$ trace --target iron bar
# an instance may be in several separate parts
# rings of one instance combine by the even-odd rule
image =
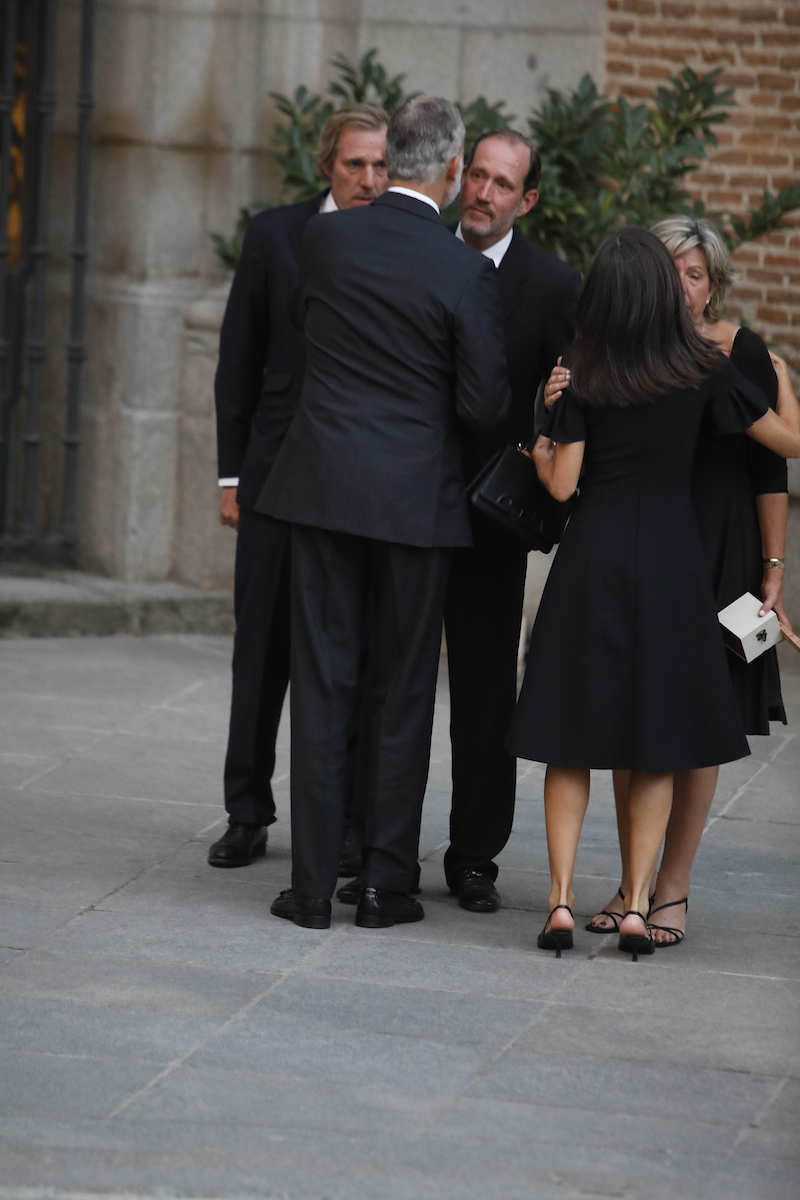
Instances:
[[[67,349],[68,376],[66,421],[64,439],[64,458],[61,535],[66,542],[74,542],[76,538],[76,500],[78,451],[80,443],[80,406],[82,365],[85,358],[85,280],[88,252],[88,211],[91,144],[92,87],[94,40],[95,0],[82,0],[81,57],[78,99],[78,140],[76,171],[72,285],[70,327]]]
[[[28,391],[24,438],[24,455],[23,507],[21,531],[23,540],[31,540],[35,537],[42,381],[45,352],[45,284],[48,247],[48,210],[51,142],[54,104],[54,55],[57,9],[57,0],[41,0],[41,61],[37,75],[37,90],[34,111],[37,124],[36,137],[38,160],[35,167],[36,188],[30,254],[33,283],[29,334],[26,339],[26,358],[28,369]]]
[[[10,527],[12,507],[10,462],[11,450],[11,400],[10,343],[7,306],[9,244],[8,239],[8,224],[10,193],[12,125],[15,94],[14,73],[17,33],[17,0],[4,0],[2,75],[0,83],[0,534]]]

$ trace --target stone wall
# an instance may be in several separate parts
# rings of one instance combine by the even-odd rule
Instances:
[[[212,384],[218,322],[226,279],[212,251],[210,231],[231,231],[240,205],[260,199],[279,199],[279,185],[269,147],[277,114],[269,92],[291,93],[300,82],[321,91],[331,79],[330,59],[340,52],[354,60],[374,45],[390,72],[406,72],[408,87],[468,100],[481,93],[524,115],[541,99],[545,86],[571,87],[584,71],[602,71],[603,0],[500,0],[488,7],[473,0],[407,0],[403,6],[383,0],[97,0],[87,340],[79,495],[79,550],[81,565],[129,581],[175,578],[208,586],[230,581],[233,536],[218,526]],[[79,0],[60,2],[51,214],[53,256],[49,284],[53,326],[63,328],[69,273],[80,10]],[[56,351],[48,365],[55,445],[58,440],[63,366]],[[56,453],[42,491],[58,495]]]

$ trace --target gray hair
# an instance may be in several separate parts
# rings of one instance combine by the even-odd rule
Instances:
[[[704,256],[710,281],[713,289],[706,307],[708,318],[713,321],[719,320],[727,293],[735,278],[728,249],[719,231],[707,220],[686,215],[678,215],[661,220],[652,226],[651,230],[662,242],[673,257],[678,257],[693,249],[700,249]]]
[[[457,108],[447,100],[436,97],[424,96],[406,101],[391,116],[387,131],[387,166],[390,179],[432,183],[441,176],[449,160],[463,151],[465,127]]]

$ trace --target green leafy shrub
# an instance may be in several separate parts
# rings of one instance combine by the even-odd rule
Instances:
[[[734,102],[732,89],[719,88],[720,68],[701,76],[687,68],[656,89],[652,103],[632,105],[623,97],[613,101],[599,93],[592,79],[586,74],[572,93],[564,94],[550,88],[544,103],[528,119],[530,134],[540,150],[543,163],[540,202],[521,223],[530,238],[584,270],[600,240],[611,229],[624,222],[647,226],[665,216],[681,212],[708,216],[718,223],[732,248],[780,225],[783,214],[800,205],[800,187],[784,188],[777,196],[765,191],[761,206],[742,219],[706,212],[703,204],[686,190],[690,177],[703,163],[709,148],[718,143],[714,128],[725,121]]]

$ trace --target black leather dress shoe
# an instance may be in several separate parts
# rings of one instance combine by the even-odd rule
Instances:
[[[366,887],[361,894],[355,916],[355,925],[365,928],[378,928],[387,927],[399,923],[415,922],[424,919],[424,910],[419,902],[407,894]]]
[[[364,879],[363,875],[358,875],[347,883],[343,885],[337,890],[336,895],[339,901],[345,904],[357,905],[359,901],[364,887]],[[418,868],[416,885],[410,889],[408,894],[412,896],[420,894],[419,879],[419,870]]]
[[[215,867],[232,868],[250,865],[255,858],[264,856],[266,852],[267,836],[266,828],[262,826],[254,826],[232,822],[219,840],[212,844],[209,850],[207,860],[210,865]]]
[[[364,886],[364,878],[360,875],[358,875],[339,888],[336,893],[337,899],[344,904],[355,905],[359,903]]]
[[[315,929],[328,929],[331,921],[331,902],[326,899],[302,896],[291,889],[282,890],[271,906],[270,911],[275,916],[291,920],[298,926]]]
[[[451,893],[457,896],[459,905],[466,910],[479,913],[496,912],[500,905],[500,897],[490,876],[483,872],[472,868],[460,868],[452,873],[448,882]]]

